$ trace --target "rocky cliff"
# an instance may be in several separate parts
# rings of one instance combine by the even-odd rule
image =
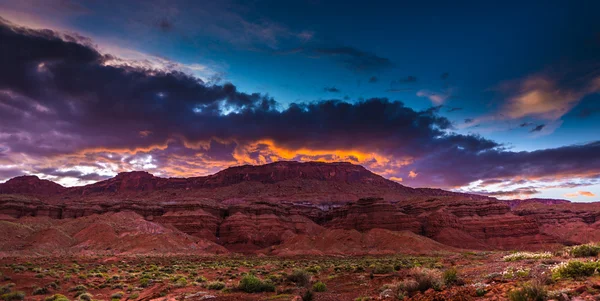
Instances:
[[[586,241],[596,237],[581,235],[581,230],[591,231],[597,228],[600,208],[592,205],[585,207],[563,202],[520,201],[513,203],[482,196],[456,193],[435,189],[413,189],[383,178],[360,166],[347,163],[291,162],[280,162],[265,165],[232,167],[210,176],[187,178],[160,178],[145,172],[120,173],[116,177],[90,185],[66,188],[49,181],[30,176],[14,178],[0,185],[0,217],[15,223],[54,220],[79,220],[93,216],[100,220],[103,215],[129,211],[143,221],[174,231],[167,234],[185,238],[176,251],[188,251],[200,248],[187,244],[190,240],[204,250],[246,252],[264,252],[269,249],[274,254],[285,254],[280,247],[339,233],[345,233],[358,243],[367,239],[368,245],[376,247],[383,244],[371,241],[380,237],[409,238],[414,241],[414,236],[389,234],[371,231],[381,229],[395,233],[412,233],[416,236],[434,240],[449,247],[480,249],[532,249]],[[40,234],[34,231],[23,236],[25,240]],[[344,231],[356,231],[368,236],[357,236]],[[53,223],[44,231],[57,230]],[[386,250],[394,250],[398,248],[386,246]],[[78,241],[76,235],[68,241]]]

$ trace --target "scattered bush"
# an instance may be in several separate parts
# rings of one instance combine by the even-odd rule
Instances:
[[[2,286],[0,286],[0,295],[2,295],[10,292],[11,290],[15,285],[14,283],[10,283]]]
[[[49,290],[45,287],[35,287],[33,290],[32,295],[44,295],[49,293]]]
[[[504,256],[503,259],[505,261],[516,261],[523,260],[540,259],[552,258],[552,253],[548,252],[537,253],[529,252],[515,252],[515,253],[508,255]]]
[[[587,277],[592,275],[597,272],[600,267],[600,262],[594,261],[590,261],[584,262],[576,260],[571,261],[563,262],[555,266],[551,269],[552,273],[552,277],[555,279],[562,278],[570,278]]]
[[[419,283],[416,281],[412,279],[407,279],[398,283],[397,286],[398,290],[404,292],[409,293],[409,294],[414,292],[419,291]]]
[[[418,284],[419,291],[424,292],[431,288],[440,291],[443,285],[443,281],[441,273],[437,270],[425,268],[415,268],[412,273],[415,280]]]
[[[111,299],[115,299],[119,300],[123,298],[124,294],[124,292],[117,292],[111,295]]]
[[[273,283],[269,281],[263,281],[257,277],[253,275],[247,275],[242,278],[239,284],[238,288],[243,291],[248,293],[263,292],[275,292],[275,287]]]
[[[93,295],[89,293],[85,292],[79,295],[78,300],[83,301],[92,301]]]
[[[583,244],[585,245],[581,245],[575,246],[569,249],[569,255],[573,256],[574,257],[597,257],[600,252],[600,246],[592,244]]]
[[[211,290],[221,290],[225,288],[225,283],[220,281],[214,281],[207,283],[206,287]]]
[[[177,279],[176,280],[174,284],[174,286],[179,287],[183,287],[187,286],[188,283],[186,278],[185,277],[181,277]]]
[[[295,283],[300,286],[305,287],[309,285],[310,283],[311,276],[307,271],[299,269],[293,271],[291,275],[288,276],[288,280]]]
[[[146,278],[142,278],[140,281],[140,286],[144,288],[146,288],[150,286],[153,282],[151,279]]]
[[[445,270],[443,274],[444,283],[448,285],[453,285],[458,283],[459,281],[458,274],[456,268],[452,267],[452,268]]]
[[[72,292],[83,292],[87,290],[87,287],[84,285],[78,285],[74,287],[72,287],[67,291]]]
[[[535,282],[523,285],[521,288],[512,290],[508,293],[508,297],[510,301],[543,301],[547,300],[548,294],[546,288],[542,284]]]
[[[67,297],[61,294],[55,294],[55,295],[48,297],[43,300],[47,301],[70,301]]]
[[[0,300],[1,299],[5,301],[22,300],[24,300],[25,296],[25,293],[21,291],[18,291],[14,292],[6,293],[0,296]]]
[[[316,282],[313,286],[313,290],[316,292],[325,292],[327,289],[325,283],[324,283],[320,281],[318,282]]]
[[[311,290],[307,290],[302,296],[302,301],[312,301],[313,299],[313,294]]]
[[[378,265],[373,268],[373,274],[386,274],[393,273],[394,271],[394,266],[390,265]]]

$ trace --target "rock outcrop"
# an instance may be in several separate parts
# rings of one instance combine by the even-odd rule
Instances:
[[[159,243],[173,243],[177,250],[189,251],[210,249],[209,253],[230,251],[246,253],[268,250],[273,254],[290,254],[281,248],[319,239],[319,235],[342,234],[357,245],[379,247],[384,245],[369,240],[379,237],[398,238],[378,231],[390,231],[409,241],[408,234],[436,241],[450,247],[478,249],[532,249],[560,244],[580,243],[600,238],[586,233],[597,232],[600,222],[600,204],[572,204],[557,200],[528,200],[502,201],[488,197],[425,188],[413,189],[383,178],[360,166],[344,163],[318,163],[279,162],[265,165],[232,167],[210,176],[187,178],[160,178],[145,172],[120,173],[116,177],[90,185],[66,188],[52,182],[29,176],[15,178],[0,185],[0,219],[8,222],[1,231],[18,231],[15,225],[35,220],[53,224],[63,221],[91,221],[98,224],[102,241],[118,238],[121,232],[110,230],[113,225],[102,220],[124,212],[135,214],[133,220],[150,233],[137,235],[140,241],[152,241],[153,225],[164,227],[160,234],[173,237]],[[19,235],[39,240],[40,246],[56,241],[71,248],[82,243],[89,234],[65,232],[56,227],[47,227]],[[117,250],[154,250],[144,243],[138,249],[132,241],[129,246]],[[101,246],[90,242],[84,244],[95,250]],[[387,246],[385,250],[398,250]],[[324,253],[337,253],[331,250]]]

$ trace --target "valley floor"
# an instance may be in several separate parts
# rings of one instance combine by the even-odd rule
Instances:
[[[309,300],[312,292],[312,300],[544,300],[600,300],[600,278],[597,274],[598,266],[595,256],[576,258],[568,250],[551,253],[477,252],[438,253],[428,256],[399,255],[379,257],[244,257],[154,256],[16,257],[0,258],[0,300],[146,300],[304,300]]]

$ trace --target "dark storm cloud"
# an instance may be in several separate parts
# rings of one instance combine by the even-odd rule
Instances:
[[[341,92],[338,88],[334,87],[325,87],[324,90],[326,92],[334,93],[338,93]]]
[[[426,159],[416,163],[414,168],[424,174],[430,175],[430,177],[421,177],[418,182],[429,183],[442,182],[452,186],[460,186],[481,179],[508,179],[516,177],[522,177],[532,179],[570,177],[590,178],[596,176],[600,170],[600,141],[586,144],[566,146],[557,148],[540,150],[528,152],[515,152],[503,150],[496,150],[476,153],[463,151],[459,148],[452,148],[436,151]]]
[[[204,155],[210,159],[225,161],[232,159],[231,153],[236,147],[262,140],[273,140],[278,146],[294,150],[300,149],[337,151],[342,150],[357,150],[367,153],[375,153],[387,158],[409,158],[408,166],[394,167],[399,174],[414,170],[419,174],[410,183],[422,183],[426,186],[444,186],[462,185],[480,179],[494,179],[519,175],[540,177],[555,174],[600,172],[600,142],[532,152],[509,152],[497,143],[479,136],[454,133],[451,121],[439,114],[440,106],[420,111],[405,106],[402,102],[379,98],[361,100],[355,103],[333,100],[324,100],[308,103],[294,103],[284,108],[267,96],[239,92],[233,84],[213,85],[179,72],[168,72],[132,67],[125,64],[114,66],[107,64],[114,58],[97,52],[89,41],[77,36],[68,36],[47,30],[30,30],[1,23],[0,28],[0,119],[0,147],[4,154],[25,154],[32,158],[47,158],[83,152],[88,149],[100,149],[92,158],[78,156],[93,163],[99,159],[109,160],[100,153],[109,149],[132,153],[140,152],[160,168],[188,166],[198,168],[191,158],[198,159],[196,151],[206,146],[191,150],[188,144],[212,141]],[[388,60],[350,48],[320,50],[323,55],[343,57],[356,67],[391,66]],[[61,177],[77,177],[81,179],[98,179],[98,175],[51,169],[43,169],[45,174]],[[252,158],[259,158],[258,150],[270,146],[259,145],[247,155]],[[333,155],[327,153],[321,157],[335,159]],[[213,144],[215,138],[222,142]]]
[[[379,77],[373,76],[369,78],[368,82],[370,83],[374,83],[378,82],[379,79],[377,78]]]
[[[390,59],[378,56],[378,55],[352,47],[344,46],[339,47],[323,48],[316,48],[311,51],[312,55],[319,57],[329,57],[338,61],[344,65],[345,67],[354,71],[377,71],[390,68],[394,66]]]
[[[529,122],[523,122],[525,123],[521,123],[520,126],[520,127],[524,128],[522,127],[528,127],[533,125],[533,123]]]

